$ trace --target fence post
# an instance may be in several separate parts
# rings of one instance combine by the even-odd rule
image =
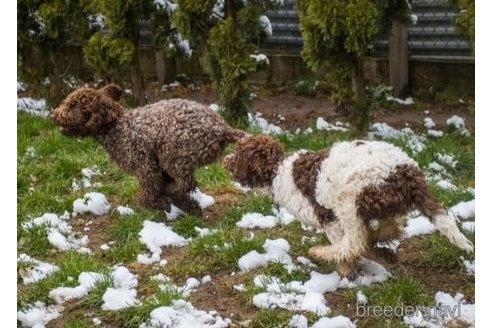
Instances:
[[[389,48],[389,78],[390,84],[393,88],[393,96],[398,97],[404,97],[408,91],[409,76],[408,73],[408,28],[407,24],[400,22],[394,22],[392,28],[390,35]]]
[[[169,58],[164,56],[164,52],[160,49],[156,49],[155,53],[156,71],[159,82],[162,85],[172,82],[176,76],[174,58]]]

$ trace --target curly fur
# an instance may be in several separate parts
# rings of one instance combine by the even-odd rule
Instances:
[[[119,86],[113,83],[111,83],[99,89],[99,91],[112,99],[117,102],[119,101],[124,92],[124,90]]]
[[[301,151],[288,155],[281,153],[282,148],[279,143],[268,137],[262,136],[255,137],[249,136],[239,142],[235,153],[228,156],[225,164],[232,174],[233,178],[251,186],[270,184],[274,200],[277,204],[284,206],[304,224],[324,229],[332,245],[312,247],[308,253],[316,259],[336,263],[337,271],[344,276],[351,275],[359,258],[363,256],[383,262],[394,261],[395,254],[377,247],[377,243],[390,241],[400,236],[403,225],[403,217],[410,209],[417,208],[433,222],[438,230],[457,246],[468,251],[473,251],[473,246],[459,230],[453,220],[446,216],[444,209],[435,200],[426,183],[424,176],[414,161],[398,148],[385,142],[369,141],[338,142],[329,149],[314,153]],[[274,153],[273,158],[264,155]],[[263,164],[264,169],[257,168]],[[259,176],[255,176],[259,172],[263,173]]]
[[[75,136],[92,136],[104,147],[111,157],[122,169],[138,178],[139,182],[138,200],[142,206],[169,210],[169,200],[187,212],[200,215],[201,211],[198,203],[188,194],[197,187],[193,174],[196,168],[215,161],[222,153],[226,145],[244,136],[244,132],[230,128],[221,117],[202,104],[192,101],[181,99],[164,100],[147,106],[133,109],[125,109],[106,94],[110,89],[101,89],[81,88],[69,95],[52,114],[52,119],[64,134]]]

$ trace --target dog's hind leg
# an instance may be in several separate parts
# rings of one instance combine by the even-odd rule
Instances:
[[[148,208],[162,209],[168,211],[170,210],[170,202],[169,198],[164,194],[166,181],[168,182],[163,174],[157,170],[156,171],[150,170],[143,170],[137,173],[139,183],[139,188],[137,196],[137,200],[141,206]]]
[[[177,206],[184,211],[189,213],[193,215],[200,216],[202,215],[202,210],[199,204],[196,200],[191,197],[191,193],[197,188],[197,184],[192,172],[191,174],[183,171],[179,172],[169,172],[173,179],[173,182],[167,186],[167,192],[170,196],[175,204]]]

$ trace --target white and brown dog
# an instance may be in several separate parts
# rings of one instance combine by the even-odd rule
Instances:
[[[387,248],[379,248],[376,244],[388,242],[400,236],[403,226],[403,216],[414,208],[418,209],[435,225],[436,229],[450,240],[456,246],[469,252],[473,252],[473,245],[460,231],[456,225],[434,198],[417,163],[406,155],[402,150],[388,143],[376,141],[358,141],[336,143],[331,148],[316,152],[300,151],[290,154],[285,154],[280,143],[269,137],[260,135],[254,136],[248,135],[237,142],[235,153],[224,158],[224,165],[238,182],[253,187],[269,186],[275,202],[279,205],[286,207],[298,220],[307,225],[323,229],[332,245],[312,247],[308,253],[316,259],[335,263],[337,271],[344,276],[351,276],[361,256],[381,262],[395,259],[396,255]]]

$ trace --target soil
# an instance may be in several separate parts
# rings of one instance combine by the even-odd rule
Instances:
[[[333,123],[337,121],[346,122],[347,118],[344,112],[337,111],[327,95],[320,95],[311,97],[297,95],[285,88],[258,91],[251,105],[254,112],[260,113],[270,122],[292,132],[299,128],[305,128],[313,124],[318,117],[322,117],[329,122]],[[430,101],[421,101],[416,104],[407,106],[388,103],[381,105],[373,111],[373,122],[385,122],[393,127],[400,128],[407,126],[414,128],[422,128],[423,117],[431,117],[437,125],[436,129],[445,129],[447,119],[455,114],[464,118],[467,128],[473,128],[475,124],[475,113],[464,103],[451,103],[447,105]],[[165,91],[156,90],[149,92],[149,104],[162,99],[177,98],[183,98],[197,101],[209,105],[217,101],[208,84],[199,89],[193,90],[182,87],[178,87]]]

